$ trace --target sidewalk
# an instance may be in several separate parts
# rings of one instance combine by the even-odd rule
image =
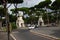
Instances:
[[[8,40],[7,37],[8,39],[7,35],[7,32],[4,32],[0,31],[0,40]],[[11,36],[10,35],[10,40],[13,40]]]
[[[40,34],[41,35],[46,36],[57,39],[60,39],[60,27],[42,27],[38,28],[30,30],[30,32],[35,33],[38,35]]]

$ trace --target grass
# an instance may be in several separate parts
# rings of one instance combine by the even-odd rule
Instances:
[[[5,27],[0,28],[3,30],[1,31],[7,31],[7,28]]]

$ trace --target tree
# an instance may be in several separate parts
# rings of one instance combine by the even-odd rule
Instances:
[[[4,8],[0,7],[0,29],[2,26],[2,19],[3,13],[3,9]]]
[[[15,10],[20,11],[22,11],[26,13],[26,15],[29,11],[29,8],[23,7],[22,8],[12,9],[11,8],[12,13],[15,13]]]
[[[21,8],[17,8],[17,11],[23,11],[24,13],[24,15],[23,16],[27,14],[28,15],[30,16],[25,18],[24,19],[25,23],[32,23],[31,22],[32,18],[31,20],[32,16],[32,11],[30,14],[30,8],[23,7]],[[11,10],[14,14],[15,10],[15,9],[11,9]],[[28,21],[29,21],[30,22],[28,22]]]
[[[45,8],[45,11],[47,15],[47,20],[49,25],[49,20],[47,10],[50,3],[51,5],[51,0],[46,0],[39,3],[39,4],[34,7],[38,8],[43,10],[41,11],[44,12],[44,9],[42,8]]]
[[[16,22],[17,17],[12,14],[10,14],[9,16],[9,20],[12,24],[12,22]]]
[[[9,27],[9,20],[8,9],[10,5],[9,4],[8,8],[6,7],[9,2],[11,4],[12,3],[16,4],[24,2],[22,1],[24,0],[16,0],[18,1],[14,0],[0,0],[0,5],[3,5],[4,7],[4,12],[6,16],[6,23],[8,35],[8,40],[9,40],[9,36],[10,32]],[[18,5],[14,6],[16,7]]]
[[[56,23],[60,22],[59,21],[59,20],[58,16],[60,12],[59,9],[60,11],[60,0],[56,0],[52,3],[51,7],[52,5],[54,12],[55,10],[56,16],[56,20],[57,18]]]
[[[0,7],[0,21],[2,21],[2,17],[4,16],[4,13],[3,9],[5,8]]]
[[[33,20],[35,20],[35,18],[36,18],[34,14],[35,14],[34,7],[31,7],[31,8],[26,8],[27,7],[17,8],[17,11],[23,11],[25,16],[27,14],[29,17],[24,18],[25,23],[32,23]],[[15,9],[11,9],[11,11],[14,13],[15,12]],[[33,14],[33,15],[32,14]],[[29,21],[29,22],[28,22]],[[33,22],[34,23],[34,22]]]

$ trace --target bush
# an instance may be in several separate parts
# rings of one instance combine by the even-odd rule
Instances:
[[[17,29],[16,23],[14,22],[11,23],[12,29],[12,30],[15,29]]]

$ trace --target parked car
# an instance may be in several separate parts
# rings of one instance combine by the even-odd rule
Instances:
[[[34,29],[35,27],[35,25],[32,25],[27,28],[31,29]]]

